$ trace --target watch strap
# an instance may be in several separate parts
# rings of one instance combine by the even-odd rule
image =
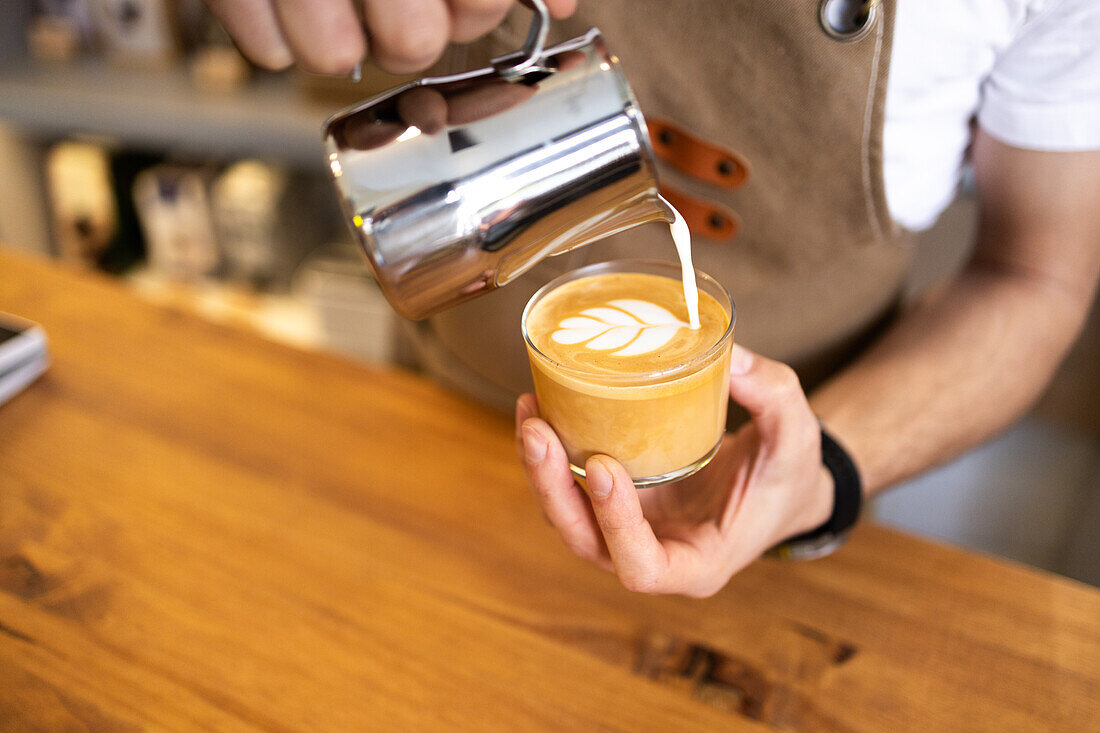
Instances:
[[[822,427],[821,432],[821,448],[822,462],[833,478],[834,490],[833,509],[828,519],[818,527],[787,539],[774,549],[773,554],[783,558],[796,559],[811,559],[829,554],[842,544],[847,533],[858,520],[862,506],[863,493],[861,478],[853,460],[844,448]]]

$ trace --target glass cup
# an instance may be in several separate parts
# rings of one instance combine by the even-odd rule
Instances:
[[[534,346],[526,324],[535,304],[560,286],[583,277],[617,273],[639,273],[657,275],[682,281],[678,263],[644,260],[620,260],[586,266],[556,278],[533,295],[522,314],[522,330],[528,353],[541,415],[557,433],[567,453],[573,473],[583,480],[585,461],[594,454],[608,455],[622,463],[639,489],[683,479],[705,466],[716,454],[724,433],[728,401],[729,365],[736,311],[729,293],[709,275],[696,271],[698,289],[713,297],[727,314],[728,326],[719,338],[683,363],[657,371],[615,374],[589,372],[556,362]]]

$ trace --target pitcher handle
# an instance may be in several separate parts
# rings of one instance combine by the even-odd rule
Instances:
[[[543,53],[549,29],[550,15],[544,0],[519,0],[522,4],[534,10],[534,16],[526,39],[523,46],[519,51],[492,59],[493,66],[501,76],[507,79],[521,78],[528,72],[539,67],[539,63]]]

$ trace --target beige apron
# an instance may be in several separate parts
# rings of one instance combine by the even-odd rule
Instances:
[[[881,327],[896,305],[910,257],[906,236],[889,217],[884,193],[882,153],[883,110],[896,0],[884,0],[872,31],[856,41],[842,42],[829,37],[818,23],[818,0],[582,0],[576,17],[554,25],[555,41],[575,36],[596,25],[619,56],[647,120],[665,120],[747,160],[752,171],[745,185],[733,190],[720,188],[669,165],[658,165],[661,184],[732,210],[740,219],[739,234],[721,242],[693,232],[694,265],[725,284],[738,307],[734,340],[756,351],[796,366],[809,386],[837,368]],[[416,360],[443,383],[502,409],[511,409],[516,395],[532,388],[520,328],[520,314],[530,295],[553,276],[591,262],[630,257],[676,258],[667,225],[651,224],[549,260],[506,287],[406,329]],[[503,49],[517,46],[525,26],[521,22],[504,27],[493,39]]]

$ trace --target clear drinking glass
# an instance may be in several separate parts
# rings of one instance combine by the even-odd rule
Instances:
[[[556,278],[534,294],[523,312],[522,327],[542,417],[553,427],[565,447],[573,474],[584,479],[584,462],[594,454],[609,455],[622,463],[639,489],[681,479],[703,468],[716,454],[724,432],[728,402],[729,365],[736,309],[728,292],[709,275],[696,271],[698,289],[713,297],[727,314],[728,326],[719,338],[683,363],[659,371],[613,374],[589,372],[555,362],[534,344],[526,326],[535,304],[560,286],[583,277],[616,273],[644,273],[682,280],[678,263],[643,260],[620,260],[586,266]]]

